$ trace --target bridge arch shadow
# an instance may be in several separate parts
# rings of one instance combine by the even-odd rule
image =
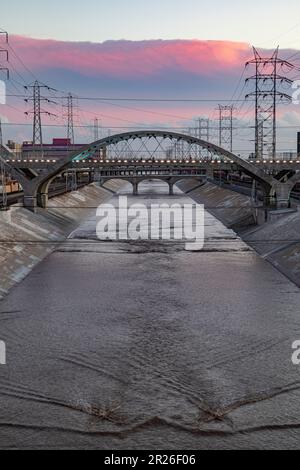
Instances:
[[[174,195],[174,188],[179,182],[188,180],[194,183],[193,187],[199,186],[205,182],[204,178],[196,177],[196,176],[192,178],[183,176],[179,177],[164,177],[155,175],[147,176],[137,178],[139,179],[131,178],[116,178],[110,177],[104,178],[100,181],[100,185],[105,188],[105,184],[109,181],[122,181],[131,184],[133,189],[133,195],[138,195],[141,185],[146,182],[157,181],[165,183],[167,191],[170,197]]]
[[[289,206],[292,206],[296,199],[299,200],[300,200],[300,175],[296,175],[298,176],[296,177],[290,181],[290,183],[288,186],[288,192]]]

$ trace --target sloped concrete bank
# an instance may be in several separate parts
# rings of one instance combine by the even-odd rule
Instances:
[[[210,183],[207,183],[201,186],[195,181],[183,181],[178,184],[179,188],[190,196],[197,202],[205,205],[205,208],[228,227],[236,231],[243,240],[252,247],[265,259],[291,280],[300,286],[300,211],[283,214],[276,220],[272,220],[261,225],[257,225],[256,215],[252,207],[250,198],[244,195],[229,190],[223,187],[218,187]]]
[[[108,200],[123,186],[124,182],[115,180],[106,183],[104,187],[99,187],[93,184],[83,188],[78,191],[54,198],[49,201],[49,207],[47,211],[41,210],[34,214],[19,206],[13,206],[9,212],[0,212],[0,228],[1,232],[0,255],[1,274],[0,279],[0,298],[7,294],[12,287],[23,280],[36,265],[56,248],[58,244],[64,242],[70,233],[83,221],[93,213],[100,204]]]
[[[229,228],[237,231],[239,228],[251,226],[255,224],[255,219],[254,217],[250,199],[248,196],[208,183],[201,185],[194,180],[186,181],[184,180],[178,183],[179,188],[197,202],[204,204],[206,209],[225,225]]]

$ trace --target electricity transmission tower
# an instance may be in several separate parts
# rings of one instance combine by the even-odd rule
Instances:
[[[33,114],[33,152],[40,151],[43,156],[43,149],[42,126],[42,122],[41,118],[42,114],[46,114],[48,116],[56,116],[56,115],[41,108],[41,102],[44,102],[58,104],[47,98],[41,97],[41,89],[46,89],[49,91],[54,90],[46,85],[44,85],[37,81],[35,81],[33,85],[27,86],[26,85],[25,90],[32,89],[32,97],[25,99],[27,103],[31,101],[33,102],[33,110],[31,111],[25,112],[26,115]]]
[[[99,140],[100,136],[100,130],[101,124],[101,120],[100,120],[97,118],[95,118],[94,121],[94,140],[95,142]]]
[[[206,118],[200,118],[196,120],[195,121],[196,126],[195,127],[190,129],[190,134],[194,137],[198,138],[207,142],[209,142],[210,134],[210,120]]]
[[[67,98],[67,121],[68,119],[67,128],[67,137],[73,146],[74,142],[75,144],[74,131],[74,109],[73,96],[70,92]]]
[[[198,133],[199,139],[209,142],[210,138],[210,123],[209,119],[205,118],[201,118],[197,120],[198,126]]]
[[[75,133],[74,128],[75,116],[77,119],[77,115],[75,113],[78,107],[77,98],[78,97],[76,97],[70,93],[65,97],[63,99],[62,109],[63,107],[63,117],[66,118],[67,124],[67,137],[71,144],[72,145],[76,144],[75,143]],[[76,103],[75,105],[75,101],[76,99]],[[64,111],[65,109],[66,111],[65,113]]]
[[[222,106],[224,105],[219,105],[219,146],[228,150],[231,152],[233,151],[233,118],[234,106],[230,105]]]
[[[192,136],[198,138],[207,142],[209,142],[210,138],[210,120],[207,118],[200,118],[195,121],[195,127],[190,129],[189,132]],[[204,150],[199,147],[198,152],[197,150],[198,156],[199,158],[204,157],[204,158],[208,156],[208,151]]]
[[[257,160],[266,159],[270,159],[274,160],[276,158],[277,136],[277,128],[276,124],[277,110],[278,103],[291,103],[292,97],[283,91],[284,85],[291,85],[293,82],[284,75],[294,69],[294,65],[289,62],[279,58],[279,47],[276,49],[271,57],[262,57],[255,47],[253,47],[254,55],[254,59],[246,63],[246,66],[253,65],[255,68],[255,75],[248,78],[245,82],[254,82],[256,90],[246,95],[246,99],[251,98],[255,98],[255,157]]]

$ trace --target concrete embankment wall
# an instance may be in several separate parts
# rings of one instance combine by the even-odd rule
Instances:
[[[228,227],[234,229],[255,224],[255,220],[251,204],[250,198],[246,196],[229,190],[223,187],[219,187],[210,183],[208,183],[201,185],[194,180],[184,180],[178,183],[179,188],[197,202],[204,204],[206,209]]]
[[[93,213],[100,204],[108,200],[123,186],[125,182],[113,180],[107,183],[101,188],[93,184],[83,188],[76,192],[69,193],[49,200],[49,210],[40,210],[36,213],[32,213],[20,206],[13,206],[9,212],[0,212],[0,228],[1,232],[0,257],[1,274],[0,279],[0,298],[4,296],[14,285],[22,280],[38,263],[55,249],[59,243],[63,242],[68,236],[79,224]]]
[[[205,205],[206,209],[225,224],[226,226],[235,230],[242,238],[247,243],[255,249],[258,253],[300,287],[300,211],[291,213],[281,214],[279,218],[267,222],[260,225],[256,225],[256,214],[253,213],[250,198],[244,195],[231,191],[226,188],[216,186],[210,183],[203,184],[200,188],[196,181],[182,181],[178,185],[182,191],[186,193],[197,202]]]

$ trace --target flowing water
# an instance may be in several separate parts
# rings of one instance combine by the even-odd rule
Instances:
[[[292,364],[292,343],[300,337],[300,306],[299,289],[252,251],[232,232],[206,213],[206,241],[204,249],[198,253],[185,251],[183,242],[99,242],[95,235],[96,217],[87,221],[61,246],[38,267],[0,303],[0,338],[6,342],[8,365],[0,367],[0,448],[152,449],[156,450],[300,448],[300,367]],[[130,202],[192,202],[178,190],[173,198],[165,196],[166,186],[162,183],[149,182],[142,185],[139,197],[130,196],[131,187],[124,189],[123,194],[128,194]],[[116,206],[119,200],[114,196],[113,202]]]

